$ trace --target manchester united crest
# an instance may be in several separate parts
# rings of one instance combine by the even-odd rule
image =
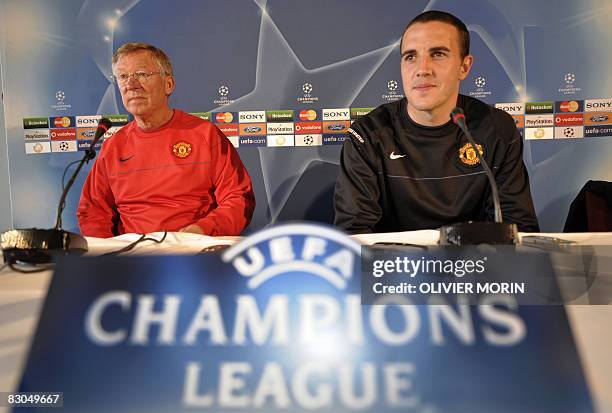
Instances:
[[[466,143],[459,149],[458,158],[461,164],[465,166],[472,167],[478,165],[480,162],[475,151],[473,147],[470,143]],[[476,144],[476,145],[481,156],[484,156],[484,149],[482,144]]]
[[[192,145],[186,142],[182,141],[177,143],[172,146],[172,152],[176,157],[181,158],[186,158],[191,155],[192,149]]]

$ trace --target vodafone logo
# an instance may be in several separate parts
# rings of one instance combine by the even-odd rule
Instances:
[[[57,117],[53,119],[53,125],[58,128],[66,128],[70,126],[71,126],[71,121],[69,117]]]
[[[51,129],[50,134],[51,139],[54,140],[75,140],[76,138],[76,129],[72,128],[68,128],[70,129]]]
[[[312,110],[303,110],[299,112],[299,116],[300,120],[305,121],[311,121],[316,119],[317,115],[316,111],[311,109]]]
[[[223,133],[223,134],[227,136],[231,136],[238,135],[238,128],[237,124],[226,124],[228,125],[223,125],[219,126],[219,128]]]
[[[322,122],[299,122],[294,124],[295,133],[300,134],[320,134],[322,131]]]
[[[579,113],[580,114],[557,114],[555,117],[555,126],[575,126],[582,125],[584,119],[583,114]]]

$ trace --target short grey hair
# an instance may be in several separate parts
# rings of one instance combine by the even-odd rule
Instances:
[[[173,76],[173,70],[171,61],[165,52],[155,46],[141,42],[129,42],[131,43],[126,43],[117,49],[112,58],[112,65],[114,66],[122,55],[126,55],[137,51],[144,50],[150,52],[153,58],[159,66],[161,72],[166,75]]]

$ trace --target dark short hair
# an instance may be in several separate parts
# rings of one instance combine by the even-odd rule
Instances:
[[[462,59],[469,54],[470,44],[470,34],[465,24],[457,17],[449,13],[436,10],[430,10],[420,14],[410,21],[404,30],[400,44],[400,53],[402,45],[403,36],[408,28],[417,23],[437,22],[441,22],[449,24],[455,27],[458,31],[459,36],[460,52]]]
[[[173,76],[173,70],[171,62],[166,53],[160,49],[147,43],[139,42],[129,42],[131,43],[126,43],[117,49],[112,58],[112,64],[115,65],[120,57],[131,53],[143,50],[150,52],[163,74],[169,76]]]

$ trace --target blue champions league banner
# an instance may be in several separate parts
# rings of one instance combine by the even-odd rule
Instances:
[[[443,412],[466,413],[493,412],[583,413],[593,410],[563,306],[518,306],[511,297],[483,297],[483,305],[397,305],[390,301],[364,307],[360,302],[360,246],[341,233],[324,227],[297,224],[274,227],[257,233],[218,255],[177,257],[81,258],[60,261],[52,280],[19,391],[63,393],[63,412],[180,412],[184,411],[279,412]]]
[[[399,66],[399,38],[409,20],[424,10],[439,9],[454,13],[465,21],[471,33],[475,64],[461,91],[512,113],[525,139],[524,160],[529,169],[535,206],[543,231],[561,231],[571,201],[588,179],[612,181],[609,160],[612,156],[612,78],[607,74],[612,63],[610,5],[607,0],[572,1],[440,0],[425,1],[309,0],[297,1],[275,0],[186,0],[175,4],[159,0],[116,0],[100,2],[78,0],[46,1],[5,0],[0,5],[0,46],[13,221],[14,227],[49,227],[61,189],[61,176],[65,165],[81,156],[91,134],[92,120],[98,115],[125,114],[117,89],[110,82],[112,52],[126,41],[147,41],[167,51],[173,61],[178,83],[171,104],[217,123],[237,148],[255,184],[257,207],[250,232],[276,222],[296,219],[331,222],[333,214],[332,195],[346,125],[374,107],[403,97]],[[85,172],[68,198],[64,222],[67,230],[77,230],[75,212]],[[105,138],[109,139],[126,122],[119,118]]]

